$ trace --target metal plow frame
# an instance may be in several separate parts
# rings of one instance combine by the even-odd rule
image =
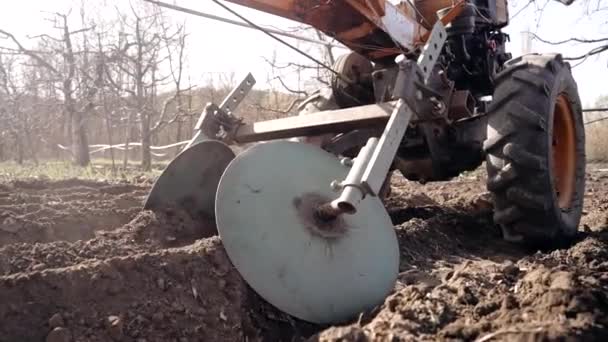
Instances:
[[[398,272],[398,243],[391,221],[378,196],[413,116],[424,118],[424,102],[429,91],[425,84],[447,37],[443,24],[438,20],[418,62],[405,59],[399,63],[399,73],[393,95],[395,101],[246,124],[232,114],[256,81],[250,73],[219,106],[208,103],[197,124],[195,134],[188,146],[167,168],[153,188],[147,206],[161,209],[174,203],[196,203],[188,212],[198,217],[215,219],[219,233],[230,259],[250,286],[271,304],[298,318],[317,323],[336,323],[380,303],[392,288]],[[355,141],[365,145],[354,160],[334,155],[314,145],[280,140],[297,137],[347,133],[355,130],[371,132]],[[227,145],[236,145],[266,141],[247,149],[235,157]]]

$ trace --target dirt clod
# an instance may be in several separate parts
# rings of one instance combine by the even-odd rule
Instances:
[[[64,325],[64,320],[61,314],[57,313],[55,313],[49,320],[49,326],[52,328],[63,327]]]
[[[68,342],[72,341],[72,337],[70,332],[68,329],[61,327],[56,327],[47,335],[46,342]]]
[[[123,335],[123,321],[117,316],[109,316],[106,321],[106,328],[111,338],[116,341],[120,341],[122,339]]]

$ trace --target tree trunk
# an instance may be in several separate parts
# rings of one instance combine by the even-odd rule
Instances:
[[[72,137],[73,141],[72,148],[73,153],[74,161],[77,165],[84,167],[90,164],[90,156],[89,151],[88,140],[86,132],[86,129],[82,115],[83,114],[79,112],[75,112],[72,116],[73,120],[72,125]]]
[[[176,121],[177,125],[176,130],[176,142],[180,142],[182,139],[182,131],[184,118],[183,117],[183,99],[181,94],[180,93],[177,97],[177,110],[180,114],[180,116]],[[179,146],[176,150],[176,156],[179,152],[180,150]]]
[[[112,127],[111,119],[108,114],[108,116],[106,119],[106,125],[108,137],[108,139],[110,146],[113,146],[113,139],[111,125]],[[114,149],[110,147],[109,151],[111,159],[112,167],[112,175],[116,175],[116,167],[115,163]]]
[[[34,160],[35,165],[39,164],[37,156],[37,149],[33,142],[32,136],[30,130],[26,128],[25,131],[25,137],[30,150],[30,152],[33,162]]]
[[[123,169],[126,170],[128,165],[129,155],[129,146],[131,138],[131,137],[132,114],[130,110],[127,115],[127,121],[125,131],[124,156],[123,154]]]
[[[73,145],[73,138],[72,129],[73,123],[72,125],[73,118],[71,114],[72,113],[66,112],[64,117],[64,121],[65,125],[64,128],[64,132],[65,142],[66,146],[71,148]],[[73,158],[75,151],[71,149],[71,156],[69,157]]]
[[[176,140],[174,141],[178,142],[182,141],[182,129],[183,123],[182,119],[178,119],[177,121],[176,134]],[[179,154],[179,153],[181,149],[182,148],[178,147],[177,146],[175,155]]]
[[[112,126],[111,115],[107,109],[106,112],[106,126],[108,137],[108,141],[111,147],[112,146],[113,146]],[[110,147],[109,151],[111,159],[112,165],[112,175],[116,175],[116,167],[115,162],[114,149]],[[105,97],[104,100],[104,108],[108,108],[105,104]]]
[[[16,156],[16,162],[20,165],[22,165],[24,160],[24,150],[23,141],[18,133],[14,132],[13,133],[13,137],[15,141],[17,153]]]
[[[151,170],[151,151],[150,147],[151,145],[150,118],[149,114],[143,114],[142,112],[141,119],[141,144],[142,142],[141,151],[142,155],[141,166],[144,171],[147,171]]]

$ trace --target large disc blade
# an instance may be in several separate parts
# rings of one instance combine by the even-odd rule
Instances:
[[[216,192],[221,176],[229,163],[235,156],[234,152],[223,142],[208,140],[196,144],[183,151],[169,164],[155,183],[144,205],[145,210],[161,211],[170,208],[186,211],[194,220],[199,220],[203,223],[213,223],[215,218],[214,211]],[[217,234],[215,225],[205,225],[209,231],[203,233],[208,236]]]
[[[242,153],[231,162],[221,179],[216,200],[216,215],[218,230],[231,261],[254,290],[275,307],[298,318],[315,323],[336,323],[350,318],[381,303],[393,287],[398,273],[399,255],[397,239],[390,219],[380,200],[375,197],[368,197],[362,201],[355,215],[344,215],[333,221],[323,221],[315,214],[317,206],[336,197],[330,186],[331,181],[344,179],[348,171],[334,156],[312,145],[285,141],[279,141],[256,145]]]

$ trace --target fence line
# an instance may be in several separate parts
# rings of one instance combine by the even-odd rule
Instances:
[[[97,144],[89,145],[90,152],[88,153],[93,154],[106,151],[112,149],[123,151],[141,147],[142,144],[139,142],[130,142],[127,149],[124,143],[120,144],[111,145],[107,144]],[[168,155],[165,153],[158,153],[153,151],[159,151],[181,146],[186,145],[190,142],[190,140],[186,140],[175,143],[161,146],[150,146],[151,152],[152,155],[159,158],[165,157]],[[584,125],[588,125],[606,120],[608,120],[608,115],[606,116],[593,119],[583,123]],[[582,110],[585,112],[599,112],[603,111],[608,110],[608,108],[593,108]],[[67,151],[71,153],[71,148],[58,144],[56,145],[61,149]]]
[[[105,144],[99,144],[89,145],[90,152],[88,153],[93,154],[101,152],[112,149],[123,151],[130,150],[141,147],[143,145],[139,142],[131,142],[127,148],[124,143],[120,144],[111,145]],[[155,153],[154,151],[164,150],[188,144],[190,140],[183,141],[163,146],[150,146],[151,151],[152,150],[151,154],[156,157],[162,158],[168,155],[165,153]],[[61,149],[67,151],[71,153],[71,148],[60,144],[56,145]]]

